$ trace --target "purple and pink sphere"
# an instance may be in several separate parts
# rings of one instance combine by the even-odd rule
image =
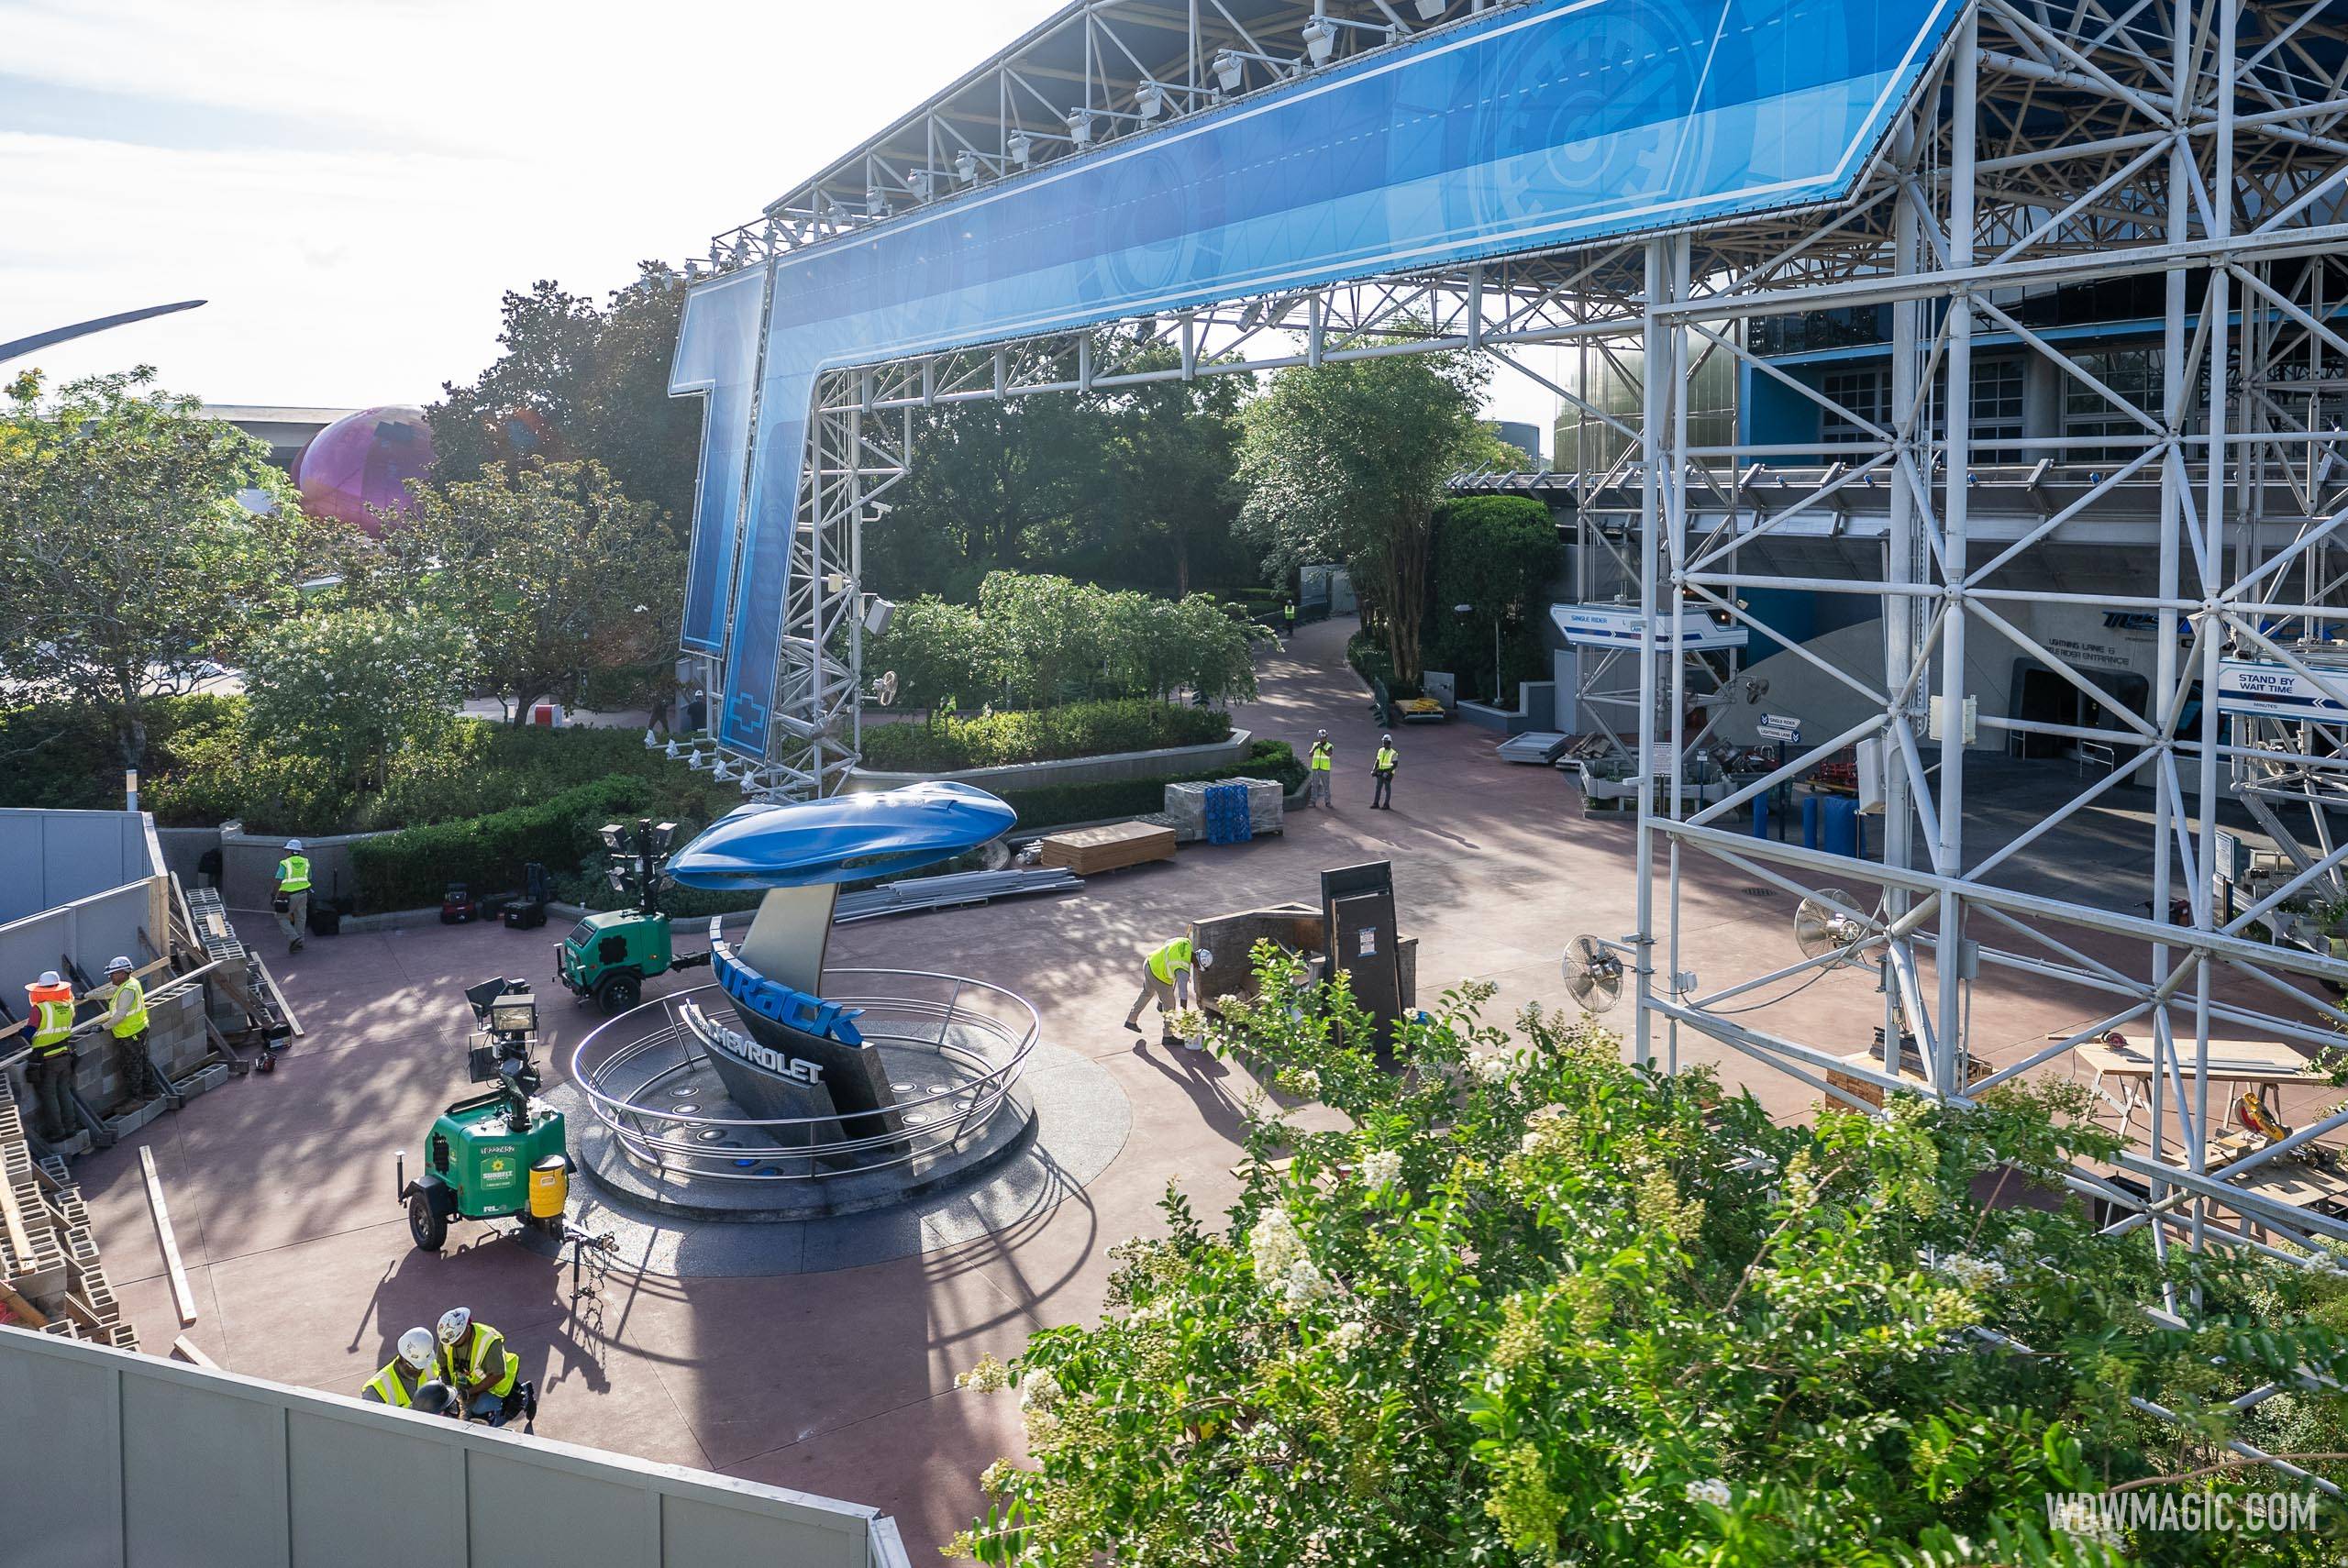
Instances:
[[[430,428],[420,407],[382,406],[359,411],[334,422],[313,437],[295,464],[294,476],[305,511],[314,516],[335,518],[359,527],[371,536],[380,536],[383,522],[370,508],[404,513],[412,500],[404,481],[428,478],[434,458]]]

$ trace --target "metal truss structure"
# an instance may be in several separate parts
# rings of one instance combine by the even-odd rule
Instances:
[[[2348,1242],[2348,1222],[2273,1202],[2244,1179],[2348,1117],[2327,1115],[2276,1148],[2211,1170],[2210,1042],[2240,1032],[2320,1046],[2333,1043],[2348,961],[2254,939],[2249,931],[2292,899],[2342,888],[2348,846],[2326,818],[2348,766],[2348,713],[2331,723],[2221,716],[2220,668],[2230,657],[2269,661],[2348,705],[2348,677],[2320,649],[2348,613],[2348,461],[2338,415],[2348,400],[2348,8],[2325,0],[1977,0],[1846,204],[1190,309],[1136,323],[1138,336],[1178,350],[1163,369],[1103,362],[1090,331],[941,352],[824,379],[802,499],[802,591],[787,608],[792,724],[803,754],[757,775],[760,791],[820,792],[854,761],[859,672],[858,525],[910,460],[911,411],[969,400],[1074,392],[1402,353],[1479,349],[1540,381],[1623,445],[1610,465],[1557,476],[1592,547],[1617,551],[1659,648],[1696,615],[1739,624],[1857,698],[1866,715],[1719,800],[1677,814],[1667,809],[1702,717],[1679,660],[1641,660],[1637,917],[1633,1049],[1669,1068],[1689,1030],[1846,1100],[1827,1072],[1959,1102],[2118,1027],[2148,1033],[2157,1056],[2149,1145],[2077,1185],[2168,1244],[2238,1244],[2331,1267],[2322,1244]],[[1323,21],[1336,50],[1367,49],[1471,4],[1090,0],[1063,15],[711,247],[711,271],[753,267],[915,203],[1293,73]],[[2109,718],[2091,727],[1981,714],[1980,730],[2113,744],[2116,765],[2017,838],[1986,850],[1968,837],[1966,722],[1984,652],[2002,646],[2040,661]],[[1875,883],[1854,947],[1706,992],[1687,971],[1682,890],[1721,863],[1798,899],[1829,884]],[[1883,860],[1864,864],[1734,831],[1751,797],[1861,742],[1881,748]],[[2147,915],[2017,889],[2013,874],[2032,845],[2132,780],[2154,791],[2140,865]],[[2034,293],[2123,278],[2156,281],[2165,374],[2150,393],[2101,381],[2021,306]],[[1892,387],[1888,416],[1844,406],[1784,371],[1755,346],[1758,324],[1838,312],[1888,314]],[[1834,1043],[1767,1033],[1734,1016],[1756,991],[1854,960],[1883,975],[1888,1061],[1853,1065]],[[1976,431],[1976,340],[1993,336],[2054,365],[2067,396],[2110,405],[2111,428],[2091,439]],[[1685,389],[1712,356],[1834,416],[1836,444],[1696,440]],[[2154,625],[2160,668],[2142,713],[2027,628],[2031,606],[2089,602]],[[1984,1077],[1967,1050],[1971,990],[2015,976],[2093,998],[2094,1022]],[[2249,907],[2227,912],[2211,894],[2220,802],[2233,797],[2308,809],[2314,827],[2281,836],[2296,865]],[[1863,599],[1882,613],[1880,658],[1849,668],[1774,632],[1739,601],[1756,586]],[[1636,413],[1611,412],[1541,372],[1523,348],[1570,345],[1612,358],[1642,389]],[[2141,587],[2087,594],[2047,586],[2037,561],[2082,539],[2138,553]],[[1831,537],[1853,566],[1833,574],[1787,570],[1775,545]]]

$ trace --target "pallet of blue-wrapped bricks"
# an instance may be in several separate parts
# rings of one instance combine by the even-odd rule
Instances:
[[[1210,784],[1203,792],[1205,838],[1209,844],[1218,845],[1251,842],[1253,834],[1248,792],[1245,784],[1235,781]]]

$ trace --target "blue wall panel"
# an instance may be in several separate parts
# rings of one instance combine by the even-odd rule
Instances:
[[[1217,301],[1833,199],[1844,194],[1954,19],[1954,0],[1562,0],[1508,9],[1234,105],[786,256],[772,265],[750,490],[737,560],[731,508],[717,471],[741,460],[741,440],[722,433],[713,389],[686,646],[710,648],[725,571],[738,576],[717,734],[729,747],[763,754],[778,664],[781,607],[813,381],[820,371]],[[687,310],[672,391],[757,358],[756,326],[742,310]],[[737,285],[739,275],[696,289],[694,297]]]

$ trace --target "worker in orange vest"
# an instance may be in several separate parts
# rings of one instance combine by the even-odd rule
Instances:
[[[36,1131],[44,1142],[57,1143],[70,1136],[73,1129],[71,1092],[73,1061],[71,1037],[74,1024],[75,999],[72,986],[55,970],[50,970],[28,987],[28,1018],[23,1031],[31,1050],[27,1077],[33,1094]]]

